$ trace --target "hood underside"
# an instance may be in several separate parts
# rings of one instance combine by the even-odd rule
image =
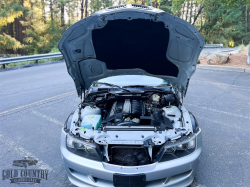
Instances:
[[[195,71],[198,57],[204,45],[204,41],[198,32],[192,25],[181,19],[156,8],[139,5],[122,5],[124,6],[111,7],[98,12],[72,25],[64,34],[58,45],[59,50],[62,52],[66,62],[68,71],[75,83],[76,88],[79,95],[95,81],[107,77],[121,75],[147,75],[161,78],[171,83],[175,89],[183,97],[186,92],[190,78]]]

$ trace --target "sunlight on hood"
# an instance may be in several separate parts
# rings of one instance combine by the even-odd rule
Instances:
[[[120,76],[115,76],[109,77],[102,79],[101,79],[96,82],[103,82],[117,85],[121,86],[134,85],[139,85],[156,86],[161,86],[159,85],[165,86],[169,85],[168,82],[163,79],[155,77],[148,76],[142,75],[122,75]]]

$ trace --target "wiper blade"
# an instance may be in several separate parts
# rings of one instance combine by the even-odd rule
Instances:
[[[127,92],[131,92],[131,91],[117,85],[112,84],[103,82],[95,82],[98,84],[102,84],[112,87],[116,87],[122,90]]]
[[[142,85],[129,85],[127,86],[123,86],[123,88],[134,88],[135,87],[144,88],[148,87],[149,88],[156,88],[154,86]]]

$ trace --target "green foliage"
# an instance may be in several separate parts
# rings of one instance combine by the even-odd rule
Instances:
[[[242,5],[246,5],[250,6],[250,1],[248,0],[221,0],[222,3],[229,6],[231,8],[233,8],[237,7],[241,4]]]
[[[4,33],[3,34],[2,36],[0,33],[0,53],[4,53],[6,49],[11,49],[16,50],[17,48],[21,48],[24,46],[21,43],[14,38],[13,38],[10,36]]]
[[[113,6],[114,2],[114,0],[91,0],[90,3],[91,13],[93,13],[97,11],[108,7]],[[120,1],[119,4],[122,4],[122,1]]]
[[[171,14],[172,14],[172,10],[173,0],[160,0],[160,4],[159,8]]]
[[[11,1],[7,1],[5,2],[0,2],[0,29],[2,26],[6,26],[9,23],[13,22],[15,18],[17,18],[21,16],[27,16],[28,12],[28,10],[24,7],[23,7],[19,4]]]
[[[249,49],[249,45],[246,45],[242,44],[238,46],[239,51],[249,50],[247,49]]]
[[[56,47],[55,47],[51,49],[50,53],[53,53],[60,52],[58,48]]]
[[[174,0],[171,9],[172,7],[172,12],[176,13],[177,12],[181,9],[183,4],[185,1],[186,0]]]
[[[233,9],[228,9],[226,5],[216,0],[210,0],[210,3],[205,6],[204,13],[205,23],[201,29],[201,33],[206,43],[222,43],[226,46],[228,46],[230,41],[233,41],[236,45],[242,43],[242,40],[246,35],[245,31],[244,18],[242,15],[245,9],[241,6],[236,7]]]
[[[195,25],[200,32],[204,39],[206,43],[222,43],[226,46],[229,46],[229,43],[235,43],[236,46],[242,43],[242,42],[246,44],[249,43],[250,37],[250,23],[245,25],[245,15],[246,5],[250,6],[250,0],[159,0],[159,8],[165,11],[181,18],[191,23],[191,24],[195,23]],[[248,20],[250,20],[250,14],[248,14]],[[248,33],[246,33],[246,28],[247,26]]]
[[[21,0],[10,0],[8,1],[0,2],[0,42],[1,46],[0,47],[1,53],[7,53],[12,52],[9,50],[13,50],[12,53],[27,54],[49,53],[58,43],[62,35],[66,29],[69,25],[61,26],[61,14],[60,16],[61,7],[65,6],[65,10],[68,12],[65,12],[63,17],[66,17],[67,13],[72,16],[69,22],[73,23],[78,20],[72,15],[72,10],[76,9],[75,4],[77,3],[66,0],[40,0],[36,1],[32,0],[24,0],[20,4]],[[45,16],[45,4],[49,5],[51,1],[53,3],[51,8],[54,16],[53,22],[50,16]],[[22,29],[21,36],[20,32],[17,38],[17,32],[16,28],[21,26],[23,27],[18,29]],[[9,24],[12,24],[12,34],[10,34]],[[18,17],[19,26],[16,23]],[[22,51],[17,51],[17,49],[21,49],[22,47]]]

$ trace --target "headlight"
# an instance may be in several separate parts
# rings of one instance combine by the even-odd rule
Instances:
[[[101,151],[98,146],[99,145],[95,145],[95,144],[80,140],[71,136],[72,135],[67,134],[66,139],[66,145],[68,150],[73,153],[86,158],[94,160],[101,161],[103,157],[103,155]]]
[[[196,138],[200,131],[189,136],[185,136],[178,140],[174,142],[172,142],[170,141],[165,143],[158,152],[155,157],[156,160],[159,161],[166,161],[170,159],[170,157],[168,158],[164,158],[169,155],[173,155],[177,158],[178,157],[184,156],[189,154],[195,150],[196,142]]]
[[[176,150],[184,150],[191,149],[195,147],[195,139],[191,139],[188,143],[178,145],[177,147],[176,145]]]
[[[178,143],[175,147],[174,144],[168,148],[166,148],[164,154],[174,154],[176,151],[181,150],[186,150],[193,149],[195,147],[196,139],[194,139],[196,138],[192,139],[187,143],[179,144]]]

